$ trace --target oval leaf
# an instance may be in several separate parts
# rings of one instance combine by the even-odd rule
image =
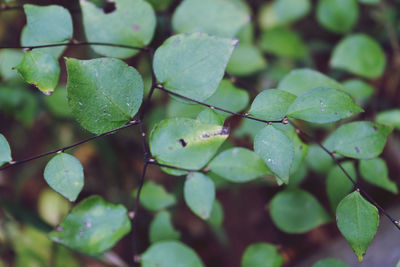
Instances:
[[[184,186],[184,198],[186,203],[191,210],[198,216],[204,220],[209,219],[213,205],[215,198],[215,186],[212,180],[207,176],[200,173],[190,173],[187,177]]]
[[[120,60],[112,58],[102,58],[90,60],[80,60],[69,58],[66,62],[68,73],[68,81],[67,85],[68,95],[68,100],[73,114],[80,124],[85,128],[93,133],[97,134],[122,126],[130,121],[137,112],[141,104],[143,96],[143,82],[139,73],[132,67]]]
[[[56,229],[50,233],[51,239],[81,253],[85,253],[91,255],[97,255],[111,248],[125,235],[131,230],[131,224],[125,207],[121,205],[116,205],[107,202],[99,196],[92,196],[80,202],[71,212],[61,223]]]
[[[254,243],[247,247],[242,257],[241,267],[281,267],[283,263],[283,257],[279,253],[277,247],[271,244],[267,243]]]
[[[330,221],[329,215],[327,213],[314,196],[307,192],[299,189],[288,189],[290,190],[285,190],[276,194],[270,203],[270,215],[275,225],[281,230],[288,233],[304,233],[309,231],[314,228],[326,223]]]
[[[317,21],[326,29],[335,33],[339,33],[340,34],[349,32],[355,25],[358,19],[359,12],[357,0],[319,0],[316,13]]]
[[[180,233],[174,229],[174,228],[171,221],[171,214],[167,211],[161,211],[155,216],[150,225],[149,234],[149,238],[151,243],[154,243],[159,241],[168,240],[179,239],[180,237]]]
[[[361,159],[359,167],[360,173],[363,178],[370,183],[387,190],[395,194],[399,193],[398,192],[397,184],[389,179],[387,166],[384,160],[379,158],[374,158],[376,159],[362,160]]]
[[[71,155],[64,153],[60,153],[52,158],[48,163],[45,168],[44,173],[44,178],[51,188],[62,195],[70,201],[75,201],[77,197],[81,191],[84,185],[84,177],[83,168],[81,164],[78,159]]]
[[[173,205],[177,202],[175,196],[166,191],[164,187],[155,183],[151,181],[147,181],[143,186],[141,191],[140,200],[140,204],[148,210],[153,211],[158,211],[164,209]],[[136,196],[137,192],[135,190],[134,195]]]
[[[360,262],[363,260],[363,256],[376,233],[379,223],[379,217],[377,208],[362,197],[359,192],[355,191],[342,200],[338,206],[336,211],[337,225],[341,233],[347,240],[354,251]]]
[[[295,118],[311,122],[320,123],[325,123],[337,121],[341,119],[346,118],[364,111],[363,109],[355,104],[353,100],[349,95],[342,91],[325,87],[317,87],[306,92],[299,96],[289,107],[287,113],[288,117]]]
[[[224,211],[222,206],[220,202],[216,199],[215,198],[211,212],[210,216],[208,220],[208,223],[212,226],[216,228],[221,228],[223,223],[224,217]]]
[[[167,39],[156,51],[154,57],[154,71],[158,81],[166,88],[174,92],[199,101],[202,101],[210,97],[216,90],[224,74],[225,68],[234,49],[238,42],[236,39],[225,39],[207,35],[203,33],[194,33],[190,34],[182,34],[173,36]]]
[[[6,139],[1,133],[0,136],[0,166],[5,165],[3,164],[9,163],[12,159],[11,154],[11,150],[9,144]]]

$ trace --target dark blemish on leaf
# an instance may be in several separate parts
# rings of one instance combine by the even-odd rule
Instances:
[[[302,144],[301,146],[300,144],[299,149],[302,150],[303,148]]]
[[[64,170],[64,173],[68,174],[69,172],[69,170]]]
[[[59,226],[58,227],[57,226],[55,230],[58,231],[62,231],[65,229],[63,227]]]
[[[186,147],[187,143],[188,144],[185,140],[181,138],[181,139],[178,140],[178,142],[183,146],[181,147]]]
[[[373,126],[373,130],[376,131],[377,131],[377,127],[375,126]]]
[[[138,31],[140,30],[140,25],[134,24],[133,26],[133,30]]]
[[[360,153],[360,150],[356,145],[355,149],[357,153]]]
[[[208,138],[223,135],[229,135],[230,129],[227,127],[222,127],[221,131],[212,133],[206,133],[202,134],[201,138]]]
[[[168,146],[168,150],[172,150],[173,148],[170,146]]]
[[[110,1],[106,1],[106,2],[103,8],[104,13],[107,14],[114,12],[116,9],[115,3]]]
[[[338,112],[335,112],[334,115],[338,115]]]
[[[178,46],[180,44],[181,40],[177,38],[177,39],[174,40],[172,44],[175,46]]]

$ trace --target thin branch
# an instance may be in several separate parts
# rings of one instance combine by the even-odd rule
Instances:
[[[125,125],[108,131],[82,140],[71,145],[40,154],[29,158],[17,161],[12,161],[4,166],[0,167],[0,171],[28,162],[44,157],[50,155],[63,152],[77,146],[95,139],[99,138],[103,136],[112,134],[120,130],[136,125],[140,123],[140,120],[134,120],[129,122],[129,123]]]

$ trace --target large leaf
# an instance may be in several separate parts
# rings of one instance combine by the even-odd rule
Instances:
[[[366,160],[361,160],[359,166],[360,173],[363,178],[370,183],[387,190],[397,195],[398,189],[396,183],[390,180],[388,173],[388,169],[386,164],[384,160],[379,158],[372,159]]]
[[[176,199],[174,195],[166,191],[164,187],[155,183],[151,181],[147,181],[143,186],[141,191],[140,200],[140,204],[148,210],[153,211],[158,211],[164,209],[173,205],[176,203]],[[138,192],[134,191],[135,195]]]
[[[255,138],[254,143],[254,150],[264,161],[272,172],[283,182],[288,184],[289,178],[290,168],[293,161],[294,155],[294,148],[292,143],[288,137],[281,131],[276,129],[272,126],[266,126],[259,132]]]
[[[0,134],[0,166],[4,165],[6,163],[10,162],[12,159],[11,154],[11,150],[9,145],[4,135]]]
[[[44,171],[44,177],[49,186],[70,201],[75,201],[77,197],[82,189],[84,184],[84,177],[83,168],[81,164],[78,159],[71,155],[64,153],[60,153],[52,158],[48,163]]]
[[[376,117],[376,121],[379,123],[386,124],[392,126],[398,130],[400,130],[400,109],[391,109],[393,110],[388,110],[378,113]]]
[[[182,243],[178,241],[162,241],[154,244],[149,247],[141,256],[141,267],[204,267],[204,265],[199,257],[194,250]]]
[[[261,52],[259,48],[251,44],[242,43],[242,38],[240,44],[236,48],[231,57],[226,69],[228,73],[238,76],[247,76],[253,74],[262,70],[267,66],[267,62]]]
[[[202,168],[212,157],[217,151],[220,145],[225,141],[228,136],[228,129],[218,125],[206,124],[196,120],[185,118],[164,119],[154,127],[150,135],[150,148],[152,155],[156,158],[158,162],[177,167],[196,170]]]
[[[363,112],[363,109],[355,104],[352,98],[345,92],[325,87],[316,87],[300,95],[290,106],[287,111],[288,117],[295,118],[311,122],[320,123],[325,123],[332,122]]]
[[[176,93],[201,101],[205,100],[215,92],[224,74],[225,68],[234,49],[238,42],[236,39],[230,39],[220,38],[202,33],[193,33],[191,34],[182,34],[173,36],[167,39],[156,51],[154,57],[154,71],[158,81],[166,88]]]
[[[68,80],[67,87],[69,104],[73,114],[78,121],[83,127],[92,132],[98,134],[121,126],[129,122],[137,112],[141,104],[143,96],[143,82],[141,76],[134,68],[129,66],[121,60],[110,58],[102,58],[90,60],[80,60],[69,58],[66,62],[68,73]]]
[[[281,267],[283,263],[283,257],[279,253],[277,247],[271,244],[267,243],[263,243],[255,243],[248,246],[243,254],[241,262],[241,267]]]
[[[94,195],[82,201],[76,206],[72,210],[56,229],[50,233],[51,239],[70,248],[86,254],[95,255],[99,254],[111,248],[125,235],[131,230],[131,224],[125,207],[120,204],[116,205],[107,202],[99,196]]]
[[[184,198],[186,203],[191,210],[198,216],[204,220],[208,219],[210,217],[213,205],[215,198],[215,186],[212,180],[207,176],[201,173],[189,173],[185,182],[184,187]]]
[[[327,76],[319,72],[309,69],[297,69],[292,71],[283,78],[278,84],[278,88],[298,96],[313,88],[320,87],[327,87],[339,90],[343,90],[343,86],[341,84]]]
[[[335,212],[337,207],[341,200],[349,194],[352,190],[354,186],[352,182],[348,178],[339,166],[335,166],[329,171],[326,183],[326,189],[332,210]],[[357,180],[356,170],[354,166],[353,162],[348,161],[341,164],[345,171],[349,174],[351,178],[355,181]]]
[[[25,4],[24,9],[27,19],[27,26],[23,29],[21,37],[21,44],[24,46],[32,46],[63,43],[67,43],[73,36],[73,28],[71,15],[69,14],[68,10],[59,5],[39,6],[29,4]],[[58,47],[40,48],[39,51],[50,54],[57,58],[62,54],[66,47]]]
[[[338,43],[334,50],[330,61],[330,65],[335,68],[342,69],[355,74],[368,78],[377,78],[381,76],[385,68],[386,62],[385,54],[379,44],[372,38],[364,34],[354,34],[345,38]]]
[[[250,17],[246,9],[243,9],[233,1],[225,0],[184,0],[176,9],[172,18],[172,26],[175,32],[180,33],[202,32],[222,37],[234,37],[237,32],[247,23],[250,21]]]
[[[269,169],[265,163],[257,154],[252,151],[245,148],[236,147],[231,149],[226,150],[221,153],[212,160],[209,166],[211,171],[228,180],[234,182],[247,182],[252,180],[263,175],[270,173]]]
[[[355,191],[341,201],[337,208],[336,215],[338,228],[342,234],[347,240],[354,251],[360,262],[363,260],[363,256],[376,233],[379,223],[379,217],[377,208],[362,197],[359,192]]]
[[[60,67],[56,59],[50,54],[45,53],[38,50],[27,51],[22,60],[15,68],[21,75],[25,81],[36,87],[46,95],[50,95],[53,91],[57,85],[60,75]]]
[[[282,120],[286,116],[289,107],[296,98],[296,96],[292,94],[282,90],[273,89],[269,89],[263,91],[257,95],[253,102],[249,111],[250,114],[258,118],[271,121],[275,121]]]
[[[173,226],[171,220],[171,214],[167,211],[161,211],[155,216],[150,225],[149,234],[149,238],[151,243],[153,243],[164,240],[168,240],[179,239],[180,237],[180,232],[176,231]]]
[[[96,42],[109,43],[142,47],[150,43],[154,34],[156,23],[156,18],[153,10],[150,4],[143,0],[115,0],[116,10],[111,13],[106,14],[99,8],[89,1],[85,0],[80,0],[81,7],[82,11],[84,28],[87,40],[90,42]],[[99,54],[111,57],[126,58],[130,57],[138,53],[138,50],[123,48],[100,46],[91,46]]]
[[[275,225],[281,230],[288,233],[305,233],[318,226],[326,223],[330,221],[330,217],[314,196],[307,192],[299,189],[287,189],[275,195],[269,204],[271,217]]]
[[[387,126],[372,122],[364,121],[358,121],[345,124],[341,126],[324,141],[324,145],[331,151],[337,152],[344,156],[353,158],[366,159],[377,157],[380,153],[381,154],[385,145],[387,137],[392,131],[392,127]]]
[[[359,12],[358,8],[358,4],[356,0],[319,0],[318,2],[316,14],[317,20],[323,27],[330,31],[341,34],[349,32],[355,25],[358,19]]]
[[[334,258],[324,258],[326,259],[322,259],[313,264],[312,267],[351,267],[348,265],[344,262],[338,259]]]

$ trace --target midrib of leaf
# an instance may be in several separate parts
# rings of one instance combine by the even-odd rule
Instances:
[[[121,114],[127,118],[128,121],[131,118],[130,115],[125,113],[119,106],[120,105],[115,104],[109,96],[102,90],[101,91],[101,86],[97,86],[99,85],[96,83],[95,84],[97,89],[101,92],[105,99],[109,101],[110,104],[111,102],[111,105],[115,107]]]

